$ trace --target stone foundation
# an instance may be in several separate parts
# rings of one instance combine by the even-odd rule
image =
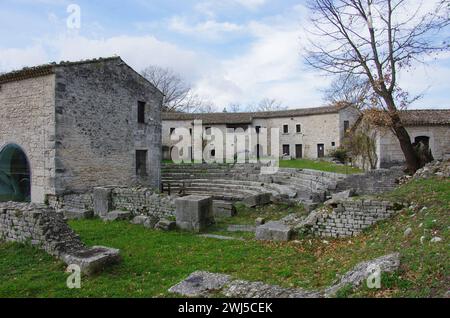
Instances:
[[[402,207],[387,201],[365,200],[356,200],[348,199],[335,204],[335,207],[326,207],[313,212],[310,216],[296,227],[299,233],[307,234],[311,234],[322,237],[347,237],[359,235],[365,229],[372,226],[378,222],[390,218]]]

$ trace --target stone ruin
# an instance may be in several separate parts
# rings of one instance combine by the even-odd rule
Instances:
[[[63,261],[68,265],[78,265],[83,273],[87,275],[92,275],[104,269],[105,267],[120,261],[120,251],[116,249],[100,246],[95,246],[91,248],[86,247],[79,237],[68,225],[63,215],[57,212],[53,209],[43,205],[23,203],[6,202],[8,203],[0,203],[0,240],[4,240],[8,242],[29,243],[42,249],[51,255]]]
[[[335,297],[339,290],[347,286],[354,288],[359,287],[371,275],[374,268],[378,268],[383,272],[391,273],[397,271],[400,265],[400,253],[393,253],[376,259],[360,263],[351,270],[345,274],[331,286],[321,290],[310,291],[298,288],[284,288],[279,286],[266,284],[262,282],[252,282],[241,280],[233,280],[230,275],[220,274],[198,271],[193,273],[187,278],[178,284],[170,288],[168,292],[187,297],[211,297],[215,296],[219,293],[227,297],[237,298],[324,298]]]

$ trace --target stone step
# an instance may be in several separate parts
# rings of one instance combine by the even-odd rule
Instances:
[[[289,241],[292,239],[294,232],[292,227],[287,225],[280,221],[272,221],[267,223],[256,228],[256,239],[264,241]]]
[[[66,209],[68,210],[63,210],[63,216],[69,220],[74,220],[89,219],[93,217],[94,215],[93,211],[89,210],[84,210],[70,209]]]
[[[107,213],[102,219],[105,221],[118,221],[129,220],[132,216],[131,212],[125,211],[114,211]]]

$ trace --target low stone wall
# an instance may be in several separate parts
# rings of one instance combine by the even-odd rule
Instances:
[[[0,239],[8,241],[23,243],[30,243],[43,249],[48,253],[59,258],[65,255],[85,248],[85,246],[82,242],[79,237],[67,224],[62,214],[57,213],[54,209],[41,205],[21,203],[5,202],[7,203],[0,203]]]
[[[89,275],[94,274],[100,271],[105,267],[120,261],[120,252],[119,250],[101,246],[96,246],[89,248],[84,245],[80,238],[67,224],[63,214],[57,213],[55,209],[42,205],[23,203],[7,202],[5,203],[0,203],[0,239],[8,242],[29,243],[42,249],[51,255],[56,257],[68,264],[78,265],[83,273]]]
[[[175,202],[168,196],[163,194],[155,193],[152,189],[146,188],[131,188],[105,187],[104,189],[109,193],[108,197],[109,203],[108,205],[110,210],[126,210],[135,215],[149,215],[161,218],[175,215]],[[62,196],[48,196],[47,201],[49,206],[58,210],[85,210],[94,211],[94,193],[85,193],[83,194],[69,194]]]
[[[339,202],[335,208],[327,207],[315,211],[297,227],[298,233],[311,234],[322,237],[347,237],[359,235],[365,229],[375,224],[380,221],[392,217],[401,207],[387,201],[365,200],[357,200],[348,199],[348,200]]]
[[[336,188],[336,192],[338,192],[353,188],[359,195],[363,195],[378,194],[388,192],[394,190],[398,186],[398,182],[397,182],[400,177],[404,176],[403,167],[394,167],[390,169],[383,169],[370,171],[364,174],[357,174],[348,176],[344,179],[337,182]]]
[[[79,194],[71,193],[73,194],[68,194],[61,196],[55,196],[51,195],[47,197],[47,202],[49,206],[58,210],[63,208],[67,209],[82,210],[93,210],[93,199],[91,193],[83,193]]]
[[[131,212],[135,215],[143,215],[154,216],[160,218],[175,216],[175,212],[176,208],[175,203],[169,196],[156,193],[152,190],[147,188],[114,188],[111,192],[112,207],[116,210],[126,210]]]

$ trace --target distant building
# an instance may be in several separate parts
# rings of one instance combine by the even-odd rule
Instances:
[[[158,188],[160,183],[161,141],[161,124],[160,111],[164,95],[117,56],[113,58],[45,65],[0,75],[0,200],[30,200],[34,202],[44,202],[49,195],[58,196],[70,193],[81,193],[89,191],[94,187],[116,185],[126,186],[139,183]]]
[[[213,127],[219,129],[224,133],[228,129],[241,128],[245,130],[252,129],[258,132],[265,127],[270,132],[271,128],[279,129],[279,155],[289,158],[307,158],[314,159],[327,157],[329,152],[340,147],[346,132],[353,126],[360,116],[360,112],[352,106],[346,105],[332,106],[302,109],[267,112],[237,113],[211,113],[203,114],[169,113],[162,113],[162,138],[164,158],[170,160],[171,149],[177,142],[171,141],[171,135],[176,129],[182,127],[188,129],[192,132],[194,125],[194,120],[202,120],[204,129]],[[251,145],[250,151],[257,156],[263,153],[271,153],[269,140],[267,149],[262,149],[256,144]]]
[[[410,136],[412,144],[422,142],[429,146],[434,159],[450,159],[450,109],[443,109],[441,110],[410,110],[401,112],[400,117]],[[384,128],[378,128],[377,137],[378,168],[386,168],[404,163],[405,159],[398,140],[391,130]]]

